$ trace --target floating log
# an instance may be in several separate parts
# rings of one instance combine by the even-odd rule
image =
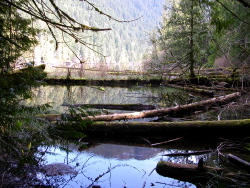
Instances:
[[[151,117],[162,116],[169,115],[173,117],[174,116],[181,116],[185,114],[189,114],[194,112],[195,111],[210,108],[214,106],[222,105],[236,99],[237,98],[241,96],[240,91],[235,93],[210,99],[184,105],[161,109],[145,111],[141,112],[126,113],[118,114],[103,115],[95,116],[89,116],[85,118],[82,119],[85,120],[90,119],[93,121],[111,121],[118,120],[137,119]]]
[[[202,165],[200,168],[198,165],[190,164],[182,164],[163,161],[158,162],[158,163],[156,167],[156,171],[159,175],[176,179],[183,181],[189,182],[194,184],[198,187],[204,187],[209,184],[211,185],[212,182],[214,182],[214,188],[218,184],[216,183],[221,182],[225,183],[224,186],[229,185],[233,187],[233,185],[237,185],[237,187],[240,187],[240,184],[244,185],[242,187],[246,187],[245,185],[249,185],[250,174],[236,173],[232,173],[225,169]]]
[[[105,109],[122,110],[129,110],[134,111],[151,110],[155,109],[157,108],[153,105],[134,104],[76,104],[72,105],[61,105],[64,106],[69,106],[80,107],[84,107],[100,109]]]
[[[156,167],[156,171],[159,175],[176,179],[183,181],[189,182],[197,185],[201,185],[205,183],[214,177],[213,173],[214,174],[218,174],[221,175],[228,172],[225,169],[213,167],[208,166],[198,167],[198,165],[190,164],[182,164],[169,162],[163,161],[159,161]]]

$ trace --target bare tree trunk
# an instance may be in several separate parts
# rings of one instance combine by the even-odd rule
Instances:
[[[194,70],[195,61],[194,56],[194,49],[195,51],[194,46],[194,3],[193,1],[195,0],[191,0],[191,10],[190,8],[191,13],[189,14],[191,14],[190,21],[190,52],[189,56],[190,60],[189,58],[190,63],[189,67],[190,73],[190,78],[193,79],[191,78],[196,78],[196,76]]]

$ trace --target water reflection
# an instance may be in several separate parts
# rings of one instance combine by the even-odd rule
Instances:
[[[120,160],[126,160],[133,159],[140,160],[144,160],[152,158],[156,156],[160,153],[161,149],[155,148],[149,148],[145,149],[144,147],[135,147],[122,145],[108,144],[103,144],[96,146],[87,150],[89,152],[104,158],[114,158]]]
[[[101,144],[80,152],[72,148],[73,152],[66,152],[59,149],[59,147],[52,147],[47,151],[54,153],[53,155],[46,155],[46,164],[57,163],[66,163],[73,167],[78,171],[77,175],[71,175],[48,177],[44,177],[41,173],[39,178],[45,178],[48,183],[56,185],[60,187],[91,187],[94,185],[98,185],[104,188],[117,188],[121,187],[134,188],[148,188],[153,186],[157,188],[170,187],[195,187],[192,184],[178,181],[173,179],[160,176],[153,170],[156,166],[157,162],[162,159],[163,150],[159,148],[152,148],[111,144]]]
[[[190,97],[188,93],[181,90],[176,89],[167,87],[149,87],[131,86],[126,88],[124,87],[106,87],[84,86],[43,86],[39,88],[34,90],[34,94],[36,97],[31,101],[27,101],[27,104],[39,104],[52,103],[52,111],[65,112],[66,108],[60,105],[67,104],[136,104],[153,105],[159,108],[167,107],[184,104],[188,101]],[[199,95],[195,99],[199,100]]]

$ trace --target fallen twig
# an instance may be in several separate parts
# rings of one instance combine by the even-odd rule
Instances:
[[[150,145],[153,146],[154,146],[167,143],[179,140],[183,138],[184,137],[180,137],[175,139],[174,139],[162,142],[153,144]]]
[[[161,156],[173,156],[171,157],[180,156],[185,156],[196,155],[200,155],[208,153],[215,152],[212,150],[205,150],[201,151],[190,152],[184,153],[175,153],[165,154]]]

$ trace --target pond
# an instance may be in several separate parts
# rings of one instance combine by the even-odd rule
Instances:
[[[69,165],[77,172],[70,175],[47,176],[43,173],[38,174],[39,179],[46,180],[44,184],[49,184],[60,187],[88,187],[99,186],[102,188],[125,188],[170,187],[195,187],[194,185],[158,175],[154,169],[160,160],[164,160],[174,162],[192,164],[197,164],[200,157],[204,157],[206,164],[214,166],[219,166],[216,157],[208,155],[171,158],[161,156],[164,154],[178,152],[186,152],[203,150],[204,146],[191,150],[192,142],[189,146],[185,146],[180,149],[178,143],[171,148],[163,147],[160,148],[146,147],[146,143],[142,145],[123,144],[103,142],[99,140],[97,143],[83,150],[79,150],[79,147],[73,144],[68,144],[65,151],[59,144],[55,146],[45,147],[44,146],[39,148],[40,151],[46,151],[44,165],[63,163]],[[62,105],[75,104],[145,104],[153,105],[157,108],[163,108],[195,102],[207,98],[194,93],[187,92],[177,89],[167,87],[137,86],[123,87],[82,86],[43,86],[34,90],[35,98],[31,101],[27,101],[27,105],[51,103],[52,108],[45,113],[65,113],[68,107]],[[106,109],[101,110],[105,113],[118,112],[122,112]],[[208,116],[196,116],[201,119],[207,119]],[[146,121],[153,120],[148,118]]]
[[[51,103],[52,109],[47,113],[63,113],[66,111],[67,107],[61,105],[76,104],[144,104],[144,105],[148,104],[153,105],[157,108],[162,108],[180,105],[204,99],[204,96],[202,96],[195,94],[190,95],[190,92],[185,92],[181,90],[169,87],[134,86],[126,87],[111,87],[89,86],[42,86],[34,91],[35,96],[34,99],[27,102],[28,105]]]
[[[43,173],[39,174],[39,178],[44,180],[46,179],[45,183],[60,187],[76,188],[85,187],[99,186],[102,188],[125,188],[123,187],[132,188],[146,188],[153,187],[157,188],[170,187],[195,187],[194,185],[158,175],[154,169],[159,161],[163,159],[166,160],[171,160],[166,157],[163,158],[163,154],[179,151],[180,150],[172,149],[166,150],[162,148],[154,148],[146,147],[111,144],[100,144],[80,152],[75,145],[72,144],[67,147],[71,152],[62,151],[59,147],[41,148],[39,150],[45,150],[50,154],[46,154],[46,164],[61,163],[68,164],[76,170],[77,174],[58,176],[45,176]],[[190,163],[197,163],[197,158],[193,157],[184,159]],[[171,158],[173,162],[177,160]]]
[[[163,159],[162,154],[167,152],[180,151],[176,149],[167,150],[163,148],[157,148],[127,145],[122,145],[115,143],[100,143],[85,150],[79,151],[76,145],[70,144],[66,147],[70,152],[61,149],[60,145],[47,148],[41,147],[40,150],[46,150],[45,160],[45,164],[61,163],[68,164],[76,170],[77,174],[58,176],[47,176],[42,173],[39,174],[39,179],[46,179],[45,183],[60,187],[91,187],[94,185],[98,185],[102,187],[120,188],[157,187],[196,187],[191,184],[158,175],[154,169],[159,161]],[[191,99],[189,93],[177,89],[166,87],[137,86],[123,87],[111,87],[89,86],[42,86],[34,91],[35,96],[33,100],[27,102],[28,105],[51,103],[52,108],[46,113],[66,113],[67,107],[61,105],[70,104],[148,104],[153,105],[157,108],[169,107],[178,104],[185,104],[190,100],[202,100],[201,96],[197,95]],[[198,162],[196,158],[191,158],[186,161],[194,163]]]

